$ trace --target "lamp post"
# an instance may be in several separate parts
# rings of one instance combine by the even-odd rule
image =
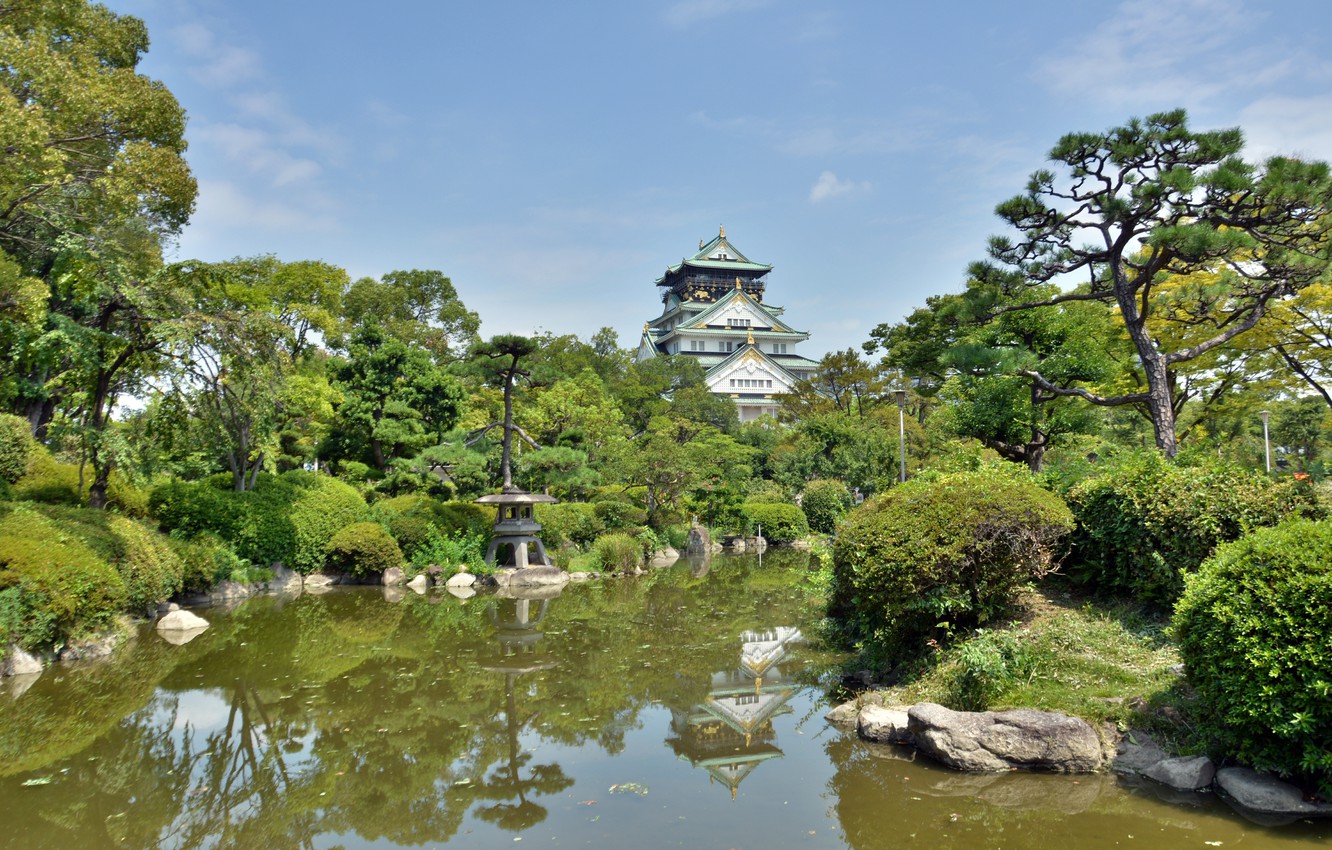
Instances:
[[[899,478],[900,482],[905,483],[906,479],[905,429],[904,428],[904,411],[907,392],[903,389],[898,389],[893,391],[899,410],[899,441],[900,449]]]
[[[1269,425],[1270,411],[1264,410],[1259,413],[1263,423],[1265,455],[1265,465],[1267,474],[1271,474],[1271,458],[1269,434]]]

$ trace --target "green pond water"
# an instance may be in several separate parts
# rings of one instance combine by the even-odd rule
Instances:
[[[33,681],[8,680],[0,689],[0,848],[333,848],[457,847],[740,848],[1308,848],[1332,846],[1332,823],[1299,823],[1277,828],[1250,823],[1210,795],[1169,796],[1110,776],[964,775],[943,770],[898,749],[869,745],[825,724],[831,659],[811,639],[817,612],[799,586],[806,567],[799,552],[782,557],[714,558],[708,565],[683,563],[639,578],[568,587],[554,599],[394,595],[377,588],[349,588],[291,598],[261,597],[229,610],[204,609],[212,627],[185,645],[172,645],[148,628],[109,662],[55,666]]]

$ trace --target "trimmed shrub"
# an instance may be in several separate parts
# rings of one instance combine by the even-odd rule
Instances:
[[[16,500],[73,506],[79,506],[82,500],[79,490],[79,478],[77,465],[57,462],[45,448],[40,447],[30,455],[26,471],[13,486],[13,495]],[[84,487],[88,484],[88,476],[85,476]]]
[[[1221,755],[1232,755],[1254,768],[1314,781],[1325,795],[1332,795],[1332,645],[1332,521],[1291,520],[1269,529],[1259,530],[1222,547],[1193,574],[1185,578],[1186,588],[1176,608],[1173,623],[1190,682],[1198,691],[1199,722]]]
[[[642,543],[636,537],[622,533],[612,533],[600,536],[595,540],[592,549],[597,555],[602,570],[609,572],[626,572],[634,570],[642,565],[644,557]]]
[[[165,530],[186,538],[205,533],[216,534],[232,546],[239,557],[265,567],[277,561],[306,574],[321,568],[325,561],[328,542],[338,530],[366,516],[368,506],[354,488],[328,476],[295,469],[276,477],[261,473],[253,490],[241,493],[230,490],[230,475],[213,476],[201,482],[168,484],[155,489],[148,500],[151,511]]]
[[[184,567],[178,556],[165,537],[127,517],[89,508],[69,508],[52,506],[39,509],[41,513],[78,538],[101,559],[110,565],[119,573],[125,584],[127,609],[139,614],[146,614],[181,589]]]
[[[833,547],[833,579],[829,613],[844,624],[851,636],[896,659],[913,651],[939,627],[979,625],[996,616],[1010,605],[1018,587],[1030,577],[1043,575],[1053,567],[1057,547],[1073,527],[1072,514],[1060,498],[1036,486],[1023,470],[986,467],[974,472],[959,472],[899,485],[847,515]]]
[[[1183,575],[1194,571],[1220,544],[1235,540],[1249,530],[1273,525],[1299,511],[1315,517],[1321,514],[1311,490],[1290,478],[1275,480],[1255,472],[1228,465],[1193,467],[1174,464],[1156,452],[1144,452],[1106,463],[1097,477],[1074,486],[1066,496],[1078,523],[1067,564],[1068,575],[1102,593],[1125,594],[1161,605],[1170,605],[1183,589]]]
[[[753,532],[761,531],[764,538],[774,543],[788,543],[809,534],[809,527],[805,514],[798,505],[783,503],[747,503],[742,506],[741,511],[747,529]]]
[[[343,528],[334,534],[327,544],[327,559],[329,566],[357,577],[383,572],[389,568],[402,566],[404,562],[403,554],[394,540],[379,524],[370,522],[355,522]]]
[[[296,488],[289,515],[293,536],[293,554],[289,566],[303,573],[314,572],[324,565],[330,541],[338,531],[363,518],[367,512],[367,506],[363,498],[353,487],[329,476],[301,470],[294,470],[281,474],[280,479]],[[272,563],[268,561],[258,561],[262,564]],[[401,562],[401,551],[397,556]]]
[[[817,479],[809,482],[804,489],[801,504],[811,530],[823,534],[834,534],[837,524],[850,510],[852,503],[851,493],[843,482],[837,480]]]
[[[166,537],[181,564],[181,591],[192,593],[206,592],[223,580],[230,578],[237,567],[243,565],[233,551],[217,535],[205,534],[188,540]]]
[[[128,596],[124,578],[68,529],[32,508],[18,505],[0,519],[0,592],[5,593],[1,630],[7,632],[6,639],[13,640],[30,649],[50,647],[84,635],[110,622],[123,608]]]
[[[647,512],[642,508],[628,501],[604,500],[592,503],[596,515],[605,529],[624,529],[640,527],[647,524]]]
[[[557,504],[540,504],[536,506],[535,520],[542,525],[541,537],[549,549],[558,549],[567,543],[583,548],[589,546],[600,535],[607,531],[607,527],[601,519],[595,505],[586,503],[566,502]]]
[[[0,481],[12,484],[16,482],[26,473],[30,458],[38,451],[38,446],[31,436],[29,422],[24,418],[8,414],[0,414]]]

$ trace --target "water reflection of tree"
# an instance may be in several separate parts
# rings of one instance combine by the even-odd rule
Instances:
[[[800,605],[793,574],[768,558],[754,590],[754,566],[720,561],[704,579],[680,569],[580,588],[548,609],[542,653],[561,664],[560,676],[521,675],[511,689],[483,666],[496,658],[494,634],[483,599],[417,598],[392,606],[368,591],[248,601],[188,646],[167,647],[151,635],[87,682],[88,700],[43,702],[44,681],[17,702],[0,709],[0,728],[22,725],[52,732],[51,749],[26,748],[18,731],[8,744],[22,758],[37,752],[27,767],[62,777],[47,788],[18,790],[25,773],[0,785],[0,816],[6,822],[41,822],[14,837],[19,846],[191,847],[195,846],[300,847],[337,833],[400,846],[445,843],[457,834],[468,811],[504,829],[521,829],[545,816],[528,804],[573,782],[557,765],[537,764],[521,745],[528,738],[619,752],[643,710],[654,703],[689,706],[707,697],[713,671],[734,664],[734,637],[746,626],[776,616],[794,619]],[[216,725],[182,734],[188,699],[223,699]],[[34,799],[43,800],[39,814],[20,809]]]
[[[475,816],[509,831],[523,831],[544,820],[548,813],[544,807],[530,799],[528,795],[551,794],[571,786],[575,780],[566,776],[557,763],[530,766],[526,779],[522,773],[532,759],[532,752],[521,752],[520,735],[523,728],[538,715],[530,709],[520,718],[516,686],[521,676],[555,668],[557,663],[541,655],[538,646],[543,636],[540,627],[558,590],[536,589],[529,592],[514,591],[511,599],[492,599],[487,609],[495,630],[496,655],[482,664],[482,669],[504,676],[507,761],[495,766],[473,790],[476,799],[494,802],[477,807]]]

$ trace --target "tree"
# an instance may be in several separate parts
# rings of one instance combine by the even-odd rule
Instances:
[[[360,328],[352,337],[347,358],[335,363],[332,370],[338,388],[344,396],[337,413],[343,441],[366,446],[371,464],[379,471],[386,471],[391,459],[412,456],[429,446],[438,444],[460,417],[463,392],[457,380],[435,364],[429,352],[388,335],[371,323]],[[350,446],[343,446],[339,452],[348,455]]]
[[[364,324],[376,324],[389,335],[410,344],[424,347],[441,363],[454,359],[476,341],[480,322],[478,315],[465,307],[450,279],[441,272],[433,270],[390,271],[380,279],[362,278],[351,285],[342,299],[348,334]]]
[[[1228,343],[1255,327],[1274,302],[1304,289],[1326,271],[1329,258],[1329,166],[1276,156],[1257,167],[1239,158],[1243,143],[1239,129],[1190,132],[1183,109],[1134,120],[1102,134],[1075,133],[1064,136],[1048,155],[1062,170],[1033,172],[1025,193],[1000,204],[995,212],[1019,232],[1019,238],[993,237],[988,250],[992,261],[973,264],[971,277],[1016,299],[1016,303],[998,309],[1006,312],[1075,301],[1099,301],[1118,311],[1139,358],[1146,390],[1105,397],[1082,387],[1060,387],[1032,368],[1027,374],[1049,394],[1079,397],[1099,405],[1137,404],[1148,410],[1158,448],[1171,457],[1178,451],[1171,370]],[[1172,320],[1209,332],[1180,349],[1162,347],[1147,324],[1157,306],[1157,288],[1167,276],[1216,273],[1216,284],[1192,291],[1186,301],[1175,302]],[[1087,285],[1051,296],[1032,291],[1076,273],[1087,275]]]
[[[534,450],[542,448],[514,423],[513,408],[513,393],[515,386],[520,380],[530,377],[530,370],[519,365],[522,360],[531,356],[537,349],[536,341],[528,337],[516,335],[498,335],[485,342],[474,345],[469,357],[493,383],[499,383],[503,390],[504,415],[502,420],[493,421],[479,429],[468,438],[468,445],[474,444],[496,427],[502,428],[502,457],[501,461],[502,489],[506,492],[515,490],[512,475],[512,437],[516,431]]]

